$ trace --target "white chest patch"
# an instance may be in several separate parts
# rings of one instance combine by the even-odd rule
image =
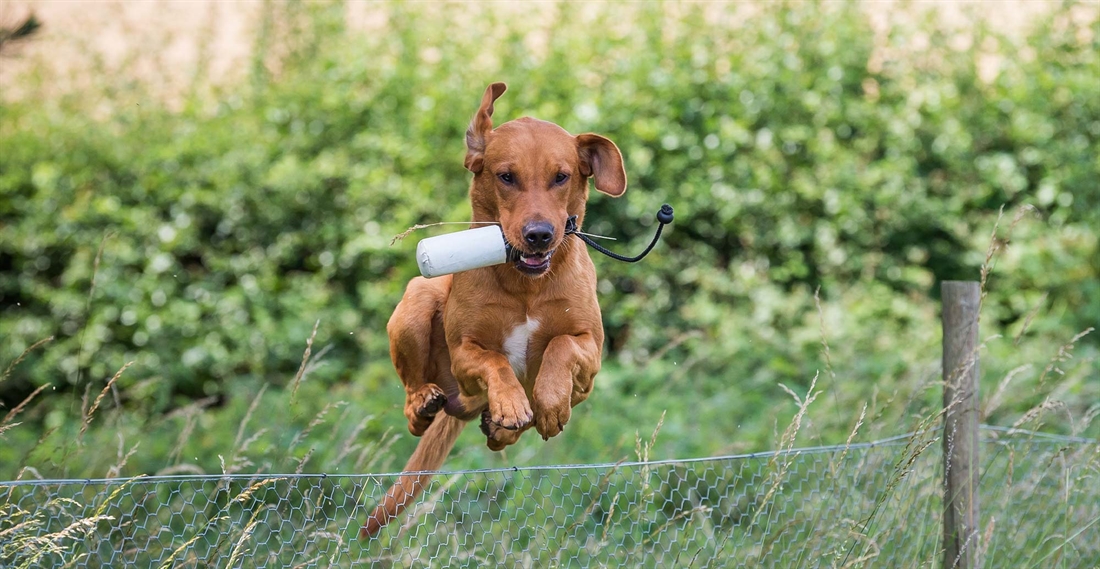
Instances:
[[[503,344],[503,350],[514,372],[519,379],[526,379],[527,355],[530,338],[539,327],[539,322],[528,317],[525,323],[518,325],[511,330],[505,338]]]

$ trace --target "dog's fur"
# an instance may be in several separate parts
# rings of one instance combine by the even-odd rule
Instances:
[[[392,360],[407,392],[405,411],[411,433],[423,437],[405,468],[406,472],[438,470],[467,422],[479,417],[490,449],[499,450],[515,442],[532,425],[545,440],[560,433],[570,418],[571,408],[588,398],[601,363],[603,328],[597,299],[595,269],[583,242],[564,234],[566,218],[576,215],[579,228],[583,222],[590,177],[599,191],[617,198],[627,189],[621,153],[612,141],[596,134],[571,135],[555,124],[525,117],[492,128],[493,103],[506,90],[503,82],[490,85],[466,134],[465,167],[474,174],[469,193],[474,222],[499,222],[506,240],[522,254],[513,262],[431,279],[413,278],[388,324]],[[361,530],[361,538],[374,535],[402,511],[429,480],[426,474],[404,474],[379,503]]]

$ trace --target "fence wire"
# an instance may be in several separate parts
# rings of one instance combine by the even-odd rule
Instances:
[[[939,567],[942,536],[942,466],[938,438],[916,434],[873,443],[691,460],[443,472],[435,477],[415,506],[374,539],[358,540],[357,533],[370,508],[396,479],[396,475],[328,475],[170,476],[93,480],[37,480],[0,483],[0,567],[495,567]],[[1100,560],[1100,446],[1097,441],[986,429],[982,446],[981,506],[983,559],[987,567],[1094,567]]]

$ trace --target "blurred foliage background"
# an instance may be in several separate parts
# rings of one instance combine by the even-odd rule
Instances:
[[[1100,322],[1100,18],[1095,4],[1053,3],[1022,32],[1006,33],[976,15],[951,24],[917,5],[901,3],[877,24],[859,3],[783,2],[744,5],[648,3],[540,3],[535,17],[499,4],[372,4],[374,27],[350,26],[342,2],[263,4],[247,69],[225,85],[206,81],[201,64],[190,87],[170,105],[157,91],[158,76],[139,78],[92,61],[67,82],[38,67],[19,75],[0,104],[0,340],[0,398],[6,415],[33,394],[0,435],[0,478],[28,465],[43,475],[195,471],[398,469],[416,441],[404,432],[403,393],[388,357],[384,324],[416,268],[412,251],[425,230],[391,246],[390,239],[413,224],[468,219],[463,133],[487,82],[506,81],[510,89],[496,105],[496,122],[529,115],[612,138],[624,152],[630,186],[622,200],[593,195],[587,229],[620,238],[615,248],[634,252],[652,235],[653,214],[663,201],[675,205],[678,218],[654,254],[635,266],[596,257],[607,336],[604,371],[563,435],[545,443],[530,435],[500,456],[485,450],[478,429],[468,429],[448,467],[616,460],[635,452],[636,437],[665,420],[654,455],[676,457],[767,449],[797,406],[785,388],[804,396],[814,376],[823,393],[801,438],[823,443],[843,443],[865,404],[868,419],[859,439],[906,432],[939,404],[939,282],[978,279],[986,265],[982,361],[985,422],[1095,436],[1100,434],[1099,334],[1085,332]],[[316,324],[309,360],[302,354]]]

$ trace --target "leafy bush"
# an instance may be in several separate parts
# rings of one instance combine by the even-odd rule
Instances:
[[[771,409],[787,398],[776,383],[805,388],[818,369],[834,396],[817,434],[834,441],[848,432],[859,401],[872,402],[871,416],[892,416],[885,400],[936,401],[939,280],[977,280],[1001,206],[1007,213],[994,243],[1013,242],[995,255],[985,301],[983,370],[989,392],[1018,365],[1034,366],[1011,377],[1014,397],[989,412],[990,420],[1010,423],[1054,394],[1073,416],[1048,418],[1064,431],[1092,430],[1086,415],[1097,398],[1097,334],[1078,340],[1075,362],[1058,352],[1071,337],[1099,321],[1100,103],[1094,92],[1100,65],[1100,21],[1094,11],[1053,5],[1024,38],[1001,34],[979,21],[956,29],[908,7],[879,30],[857,4],[775,3],[745,11],[704,5],[562,5],[542,6],[541,18],[515,19],[490,7],[387,4],[385,29],[363,32],[346,25],[341,4],[270,5],[248,78],[208,96],[197,89],[177,111],[165,108],[151,84],[99,76],[92,92],[49,93],[47,76],[24,77],[30,95],[0,103],[0,361],[12,362],[36,341],[52,335],[52,344],[30,352],[0,387],[0,398],[11,409],[41,384],[57,389],[26,412],[35,427],[9,433],[25,449],[50,427],[72,435],[78,424],[64,402],[95,394],[124,362],[137,362],[112,386],[131,433],[162,432],[168,450],[180,425],[157,417],[207,396],[226,408],[206,439],[185,442],[207,470],[260,384],[288,385],[302,363],[302,348],[319,320],[300,423],[334,399],[351,400],[362,415],[387,414],[367,427],[364,438],[401,426],[401,390],[389,363],[384,324],[415,269],[412,237],[391,247],[390,238],[413,224],[468,218],[462,134],[486,83],[504,79],[511,89],[497,104],[497,120],[531,115],[613,138],[626,156],[630,190],[622,201],[594,196],[587,215],[591,232],[619,237],[616,249],[637,250],[652,232],[652,214],[663,201],[675,205],[678,218],[655,255],[635,266],[596,258],[609,342],[594,401],[578,412],[569,449],[551,444],[543,459],[583,460],[634,444],[634,428],[650,426],[668,409],[669,454],[701,454],[767,444],[775,425]],[[904,429],[904,417],[892,417],[882,431]],[[135,469],[156,470],[158,462],[134,462]],[[1025,204],[1036,214],[1013,220]],[[96,439],[114,445],[109,430]]]

